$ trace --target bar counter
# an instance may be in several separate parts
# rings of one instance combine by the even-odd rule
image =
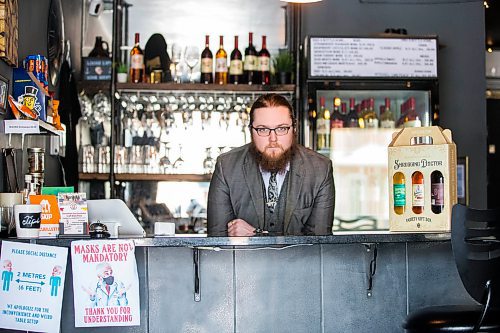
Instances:
[[[461,284],[453,258],[449,233],[432,233],[411,234],[377,231],[357,233],[340,232],[331,236],[275,237],[151,237],[134,239],[140,286],[141,326],[132,327],[109,327],[101,329],[106,332],[311,332],[403,332],[401,325],[407,313],[423,306],[445,304],[469,304],[474,303]],[[68,264],[63,302],[61,332],[74,331],[71,259]],[[30,242],[47,245],[70,246],[70,239],[39,239]],[[102,330],[88,328],[77,332],[97,332]]]
[[[387,231],[359,231],[357,232],[337,232],[329,236],[265,236],[243,237],[206,237],[206,235],[188,234],[177,234],[175,237],[171,236],[150,236],[143,238],[133,238],[137,247],[193,247],[234,246],[277,246],[300,245],[337,244],[364,243],[390,243],[448,241],[450,240],[450,233],[395,233]],[[64,246],[69,246],[71,241],[76,239],[36,239],[31,242],[45,245]]]

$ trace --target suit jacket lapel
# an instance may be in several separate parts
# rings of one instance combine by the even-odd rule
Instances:
[[[259,186],[262,182],[262,176],[258,166],[254,158],[251,157],[249,152],[245,158],[245,162],[243,168],[244,177],[251,195],[252,200],[255,208],[258,219],[258,224],[260,228],[264,228],[264,194],[261,186]]]
[[[284,230],[285,234],[286,234],[291,218],[293,212],[298,201],[300,195],[304,177],[304,171],[301,151],[297,151],[291,163],[290,167],[289,180],[286,203],[285,209]]]

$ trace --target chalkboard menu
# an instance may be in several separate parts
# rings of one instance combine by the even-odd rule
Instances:
[[[369,78],[437,78],[437,57],[438,43],[436,38],[392,38],[376,37],[372,38],[364,37],[310,37],[309,58],[309,78],[316,78],[358,77]]]
[[[112,65],[112,60],[109,58],[98,58],[88,57],[86,58],[82,58],[83,64],[82,70],[83,74],[83,80],[92,81],[111,81]]]

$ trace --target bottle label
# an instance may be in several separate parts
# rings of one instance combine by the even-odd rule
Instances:
[[[219,73],[223,73],[228,71],[227,64],[227,58],[216,58],[215,71],[215,72]]]
[[[246,56],[245,57],[244,66],[244,70],[247,71],[255,71],[257,68],[257,57],[253,55],[248,55]]]
[[[229,74],[234,75],[239,75],[243,74],[243,64],[242,60],[236,59],[232,60],[230,62]]]
[[[329,122],[328,120],[319,118],[321,119],[317,119],[317,133],[320,134],[329,134],[329,128],[330,130]]]
[[[131,68],[134,69],[143,69],[144,61],[144,56],[141,54],[136,54],[131,56]]]
[[[431,204],[437,206],[443,206],[444,204],[444,184],[442,183],[435,183],[431,184]]]
[[[402,207],[406,206],[406,193],[405,184],[395,184],[393,185],[394,197],[394,207]]]
[[[381,128],[395,128],[395,121],[391,120],[382,120],[381,123]]]
[[[258,57],[258,62],[259,70],[263,72],[267,72],[270,71],[270,58],[266,56],[260,56],[262,57]]]
[[[423,207],[424,205],[424,185],[422,184],[413,184],[413,188],[412,186],[413,192],[413,200],[412,202],[414,207]]]
[[[378,119],[374,118],[367,118],[369,119],[365,119],[365,128],[378,128]]]
[[[210,75],[213,71],[213,59],[211,58],[202,58],[201,61],[201,73],[210,73]]]

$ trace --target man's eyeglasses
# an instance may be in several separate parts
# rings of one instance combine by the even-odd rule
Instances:
[[[287,134],[292,126],[282,126],[274,128],[258,127],[248,126],[251,128],[256,131],[257,135],[260,136],[265,137],[270,136],[272,130],[278,136],[283,136]]]

